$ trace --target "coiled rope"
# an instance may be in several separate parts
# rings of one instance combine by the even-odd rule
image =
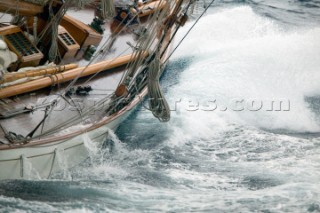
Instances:
[[[159,51],[154,52],[154,58],[150,63],[148,67],[149,70],[148,75],[148,84],[149,104],[149,108],[152,112],[154,116],[160,120],[162,122],[168,122],[170,119],[170,108],[167,102],[161,89],[159,79],[160,79],[161,69],[161,64]]]

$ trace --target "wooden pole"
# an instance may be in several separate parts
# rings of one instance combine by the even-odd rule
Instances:
[[[55,74],[61,72],[62,72],[73,69],[78,67],[78,65],[76,64],[69,64],[67,65],[57,66],[53,67],[49,67],[45,69],[41,69],[33,70],[17,73],[9,73],[4,75],[3,77],[4,78],[0,80],[0,84],[8,83],[11,82],[24,78],[31,77],[35,77],[49,75]]]
[[[132,53],[128,55],[122,56],[115,59],[107,60],[91,65],[87,67],[82,67],[74,69],[53,75],[50,77],[46,77],[17,85],[7,87],[0,90],[0,99],[11,97],[17,95],[26,93],[34,91],[48,87],[54,85],[72,80],[78,77],[82,77],[91,75],[100,72],[109,70],[118,67],[125,65],[137,59]],[[144,58],[148,57],[148,52],[143,53]]]
[[[164,9],[168,4],[167,1],[161,1],[157,0],[159,1],[154,1],[143,5],[138,7],[139,11],[138,17],[139,16],[141,18],[152,14],[156,12],[157,11]]]

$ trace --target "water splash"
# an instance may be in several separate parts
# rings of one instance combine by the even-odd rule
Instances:
[[[181,118],[185,117],[187,121],[192,118],[194,122],[201,121],[213,126],[212,120],[225,120],[242,125],[250,125],[265,129],[275,130],[280,129],[296,132],[320,132],[320,127],[308,105],[304,100],[305,96],[319,95],[320,88],[319,84],[320,76],[319,70],[320,64],[319,44],[318,39],[320,35],[320,27],[306,30],[286,31],[279,25],[254,13],[250,7],[244,6],[231,9],[227,9],[208,16],[202,20],[182,46],[174,58],[178,59],[192,55],[195,56],[194,63],[181,74],[180,83],[170,90],[168,96],[178,99],[189,97],[181,108],[190,110],[189,100],[202,103],[215,100],[218,108],[212,112],[188,112],[183,114]],[[264,106],[261,110],[251,110],[250,105],[253,99]],[[270,108],[272,102],[284,104],[283,110],[279,110]],[[240,111],[233,108],[240,101],[244,101]],[[230,110],[224,110],[226,106]]]
[[[32,163],[26,156],[22,155],[21,158],[21,166],[22,166],[21,170],[23,179],[30,180],[39,180],[41,179],[39,173],[32,165]]]
[[[65,151],[61,149],[58,149],[54,152],[56,152],[56,156],[55,156],[57,164],[58,167],[60,172],[56,174],[53,175],[54,180],[55,179],[57,178],[65,180],[72,180],[72,176],[68,166],[68,162],[67,158],[65,154]]]

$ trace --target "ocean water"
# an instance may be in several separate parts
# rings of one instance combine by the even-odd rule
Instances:
[[[144,107],[147,103],[142,104],[120,127],[116,133],[111,132],[103,148],[99,149],[93,141],[86,141],[91,154],[87,161],[75,168],[61,172],[49,180],[0,181],[0,212],[219,212],[320,212],[320,13],[320,2],[316,0],[280,0],[259,0],[238,1],[217,1],[195,28],[173,56],[162,79],[162,85],[172,110],[172,120],[168,123],[160,123]],[[177,36],[181,38],[192,24],[191,21]]]

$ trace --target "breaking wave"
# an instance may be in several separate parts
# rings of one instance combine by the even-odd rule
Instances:
[[[196,108],[190,106],[190,98],[194,103],[200,103],[204,110],[196,110],[197,112],[184,112],[181,117],[194,117],[194,121],[201,120],[202,123],[216,126],[215,122],[220,120],[267,129],[275,130],[280,129],[296,132],[319,132],[320,128],[318,118],[306,98],[318,96],[320,90],[319,79],[320,56],[319,52],[320,44],[317,40],[320,36],[320,28],[288,30],[284,30],[280,25],[271,20],[257,15],[248,5],[231,9],[226,9],[207,16],[198,24],[188,38],[184,42],[175,56],[176,59],[193,56],[192,64],[180,74],[179,83],[169,90],[167,97],[174,97],[175,101],[183,98],[187,99],[185,105],[181,107],[185,111],[191,111]],[[217,101],[210,108],[207,101]],[[198,112],[215,108],[212,112]],[[179,73],[179,68],[170,71]]]

